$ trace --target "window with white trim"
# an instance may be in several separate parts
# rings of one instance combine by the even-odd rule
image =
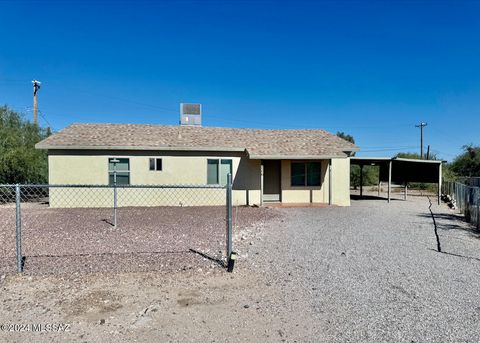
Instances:
[[[207,159],[207,184],[219,184],[223,186],[227,184],[227,175],[232,173],[232,159]]]
[[[130,177],[129,158],[108,158],[108,165],[109,185],[113,185],[115,176],[114,169],[116,172],[116,185],[126,185],[130,184]],[[119,161],[115,164],[115,168],[113,162],[114,160]]]

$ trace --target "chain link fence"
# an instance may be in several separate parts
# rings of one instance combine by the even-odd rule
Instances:
[[[0,185],[0,256],[1,262],[0,273],[24,271],[37,274],[129,271],[174,270],[221,266],[225,266],[232,252],[232,192],[231,175],[227,185],[8,185]]]
[[[449,196],[456,207],[460,212],[464,214],[466,221],[471,223],[475,226],[477,230],[480,230],[480,187],[476,187],[461,183],[457,182],[453,182],[445,181],[442,186],[442,192],[445,196]]]
[[[476,187],[480,187],[480,177],[468,177],[464,179],[464,183],[470,186]]]

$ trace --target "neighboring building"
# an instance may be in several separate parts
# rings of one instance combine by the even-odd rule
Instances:
[[[233,205],[251,205],[271,201],[278,201],[286,203],[328,203],[344,206],[350,205],[350,153],[359,150],[356,146],[334,135],[322,130],[273,130],[221,128],[182,125],[178,126],[115,124],[74,124],[36,144],[36,149],[48,149],[49,184],[95,184],[105,185],[113,182],[111,159],[117,158],[117,184],[146,185],[168,184],[187,185],[225,184],[228,172],[233,174]],[[50,206],[61,207],[91,206],[88,197],[74,196],[75,200],[58,199],[52,202],[52,189]],[[161,205],[153,195],[138,202],[128,204],[150,206]],[[100,201],[96,206],[111,206],[110,197],[104,202]],[[194,205],[211,204],[198,198]]]

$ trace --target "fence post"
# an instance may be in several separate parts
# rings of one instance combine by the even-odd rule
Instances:
[[[114,212],[113,216],[114,226],[115,230],[117,227],[117,191],[116,182],[114,182]]]
[[[114,201],[113,205],[114,209],[113,214],[113,221],[114,227],[116,230],[117,226],[117,175],[116,164],[120,161],[116,158],[111,161],[113,164],[113,189]]]
[[[227,262],[230,260],[232,252],[232,175],[229,173],[227,176],[226,199],[227,215],[226,240]]]
[[[476,202],[477,208],[477,212],[476,210],[477,218],[477,225],[476,227],[477,231],[480,231],[480,188],[478,188],[476,194],[477,192],[477,204]]]
[[[17,272],[22,274],[23,270],[23,260],[21,248],[21,210],[20,206],[21,202],[20,185],[16,184],[15,188],[16,194],[16,252],[17,268]]]

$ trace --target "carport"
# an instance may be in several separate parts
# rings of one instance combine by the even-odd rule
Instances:
[[[426,183],[436,183],[438,186],[438,204],[440,204],[442,176],[442,165],[443,161],[433,160],[423,160],[402,158],[376,157],[351,157],[351,165],[360,165],[360,196],[363,196],[363,169],[364,165],[379,166],[379,182],[388,182],[388,192],[387,201],[390,202],[391,198],[391,193],[392,183],[405,186],[405,200],[407,196],[407,183],[411,182]]]

